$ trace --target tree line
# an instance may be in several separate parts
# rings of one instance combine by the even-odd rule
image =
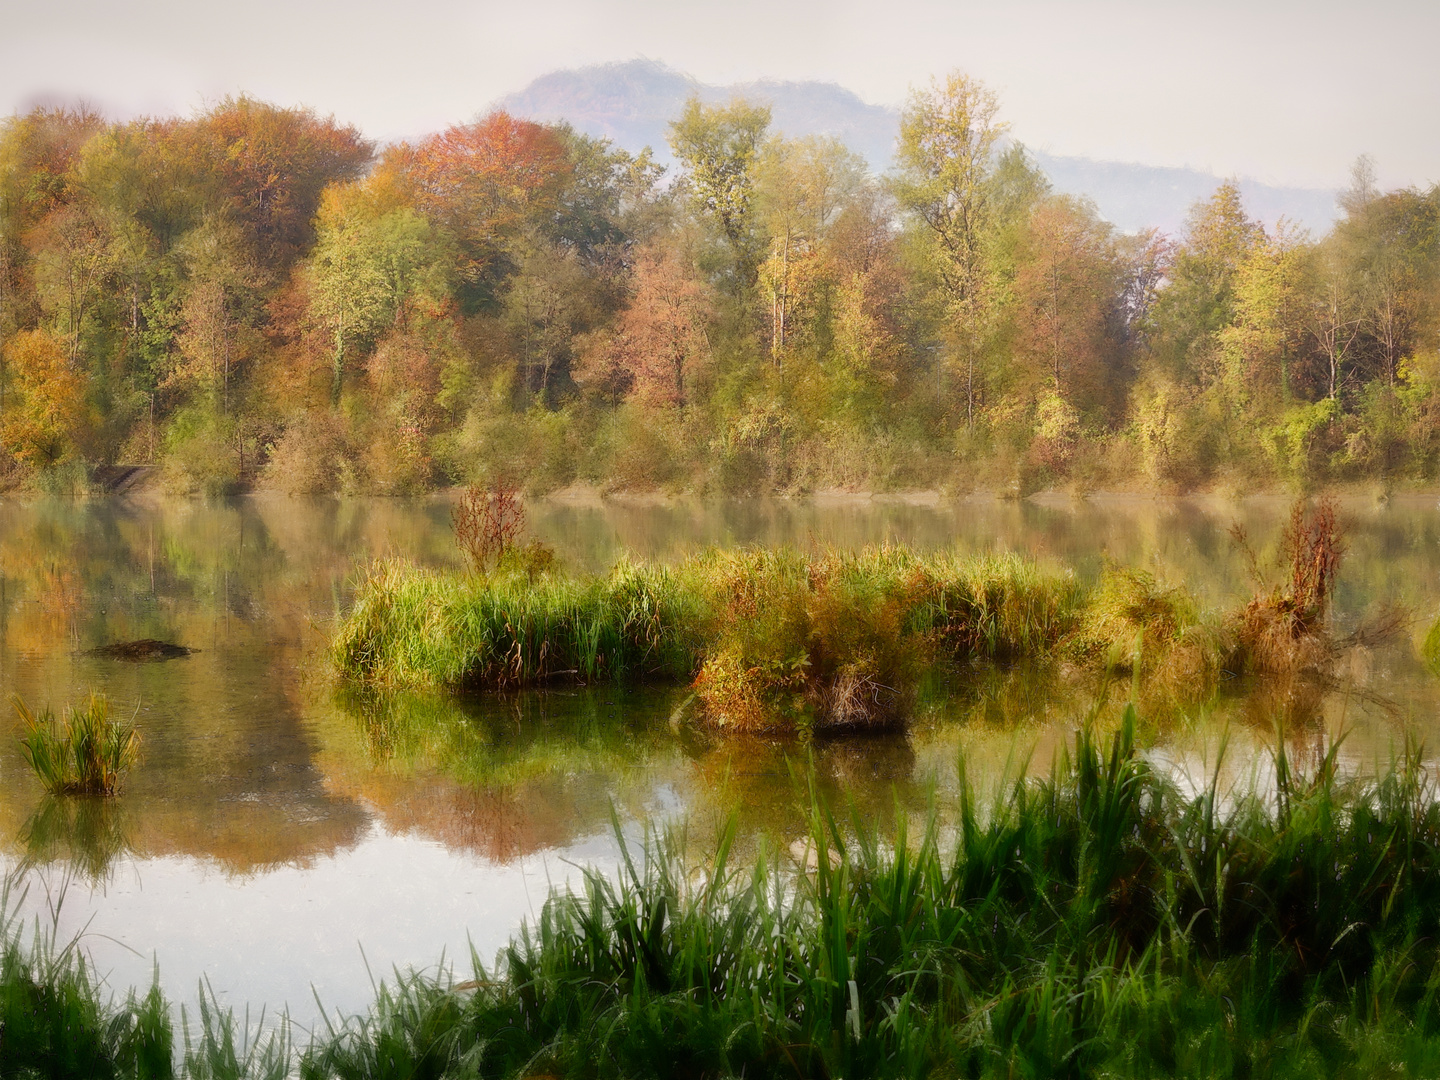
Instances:
[[[1440,459],[1440,189],[1377,191],[1368,159],[1357,162],[1336,226],[1319,239],[1284,221],[1268,228],[1249,217],[1232,182],[1193,208],[1182,236],[1118,234],[1086,200],[1056,193],[1002,121],[994,94],[958,73],[911,93],[889,171],[879,176],[836,139],[772,133],[768,108],[740,100],[714,107],[692,99],[669,129],[674,170],[559,124],[539,124],[497,112],[416,141],[378,148],[351,125],[241,97],[191,117],[110,122],[85,108],[39,108],[0,125],[0,487],[76,487],[92,463],[157,464],[176,490],[411,493],[469,480],[502,480],[540,492],[568,485],[736,493],[978,486],[1022,494],[1048,487],[1246,488],[1353,480],[1400,484],[1434,479]]]

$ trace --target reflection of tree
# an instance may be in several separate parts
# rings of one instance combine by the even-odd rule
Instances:
[[[329,696],[330,715],[318,727],[323,747],[320,759],[331,794],[355,797],[377,812],[391,831],[418,833],[452,847],[503,862],[608,829],[612,806],[643,798],[656,769],[674,757],[674,738],[667,724],[674,696],[666,691],[628,694],[621,690],[554,693],[541,692],[468,700],[445,694],[389,693],[340,686]]]
[[[129,812],[124,801],[111,798],[84,796],[57,796],[45,795],[21,830],[19,840],[25,851],[25,863],[32,865],[67,859],[72,869],[92,885],[108,880],[115,860],[131,851]]]

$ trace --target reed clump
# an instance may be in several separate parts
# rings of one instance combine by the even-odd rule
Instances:
[[[372,565],[333,644],[334,661],[344,674],[377,685],[505,688],[557,680],[665,678],[693,682],[702,712],[716,725],[737,730],[878,728],[903,723],[922,667],[976,657],[991,659],[1050,655],[1080,626],[1085,594],[1071,574],[1011,556],[920,555],[903,548],[879,547],[856,553],[822,552],[806,556],[791,549],[712,552],[671,567],[622,563],[606,576],[583,578],[500,563],[486,575],[445,575],[392,560]]]
[[[121,1004],[105,1003],[102,984],[77,948],[57,949],[40,934],[27,946],[12,923],[7,923],[0,948],[0,1077],[134,1078],[140,1080],[167,1078],[174,1074],[172,1031],[168,1007],[157,987],[142,997],[131,995]]]
[[[140,736],[133,723],[116,720],[107,697],[91,693],[81,706],[67,706],[61,719],[48,706],[37,716],[18,695],[12,697],[12,703],[26,729],[20,741],[22,755],[49,792],[54,795],[86,795],[111,796],[117,793],[124,777],[139,758]]]
[[[674,836],[623,862],[617,879],[591,872],[581,892],[554,896],[488,970],[456,990],[422,979],[403,980],[369,1013],[311,1046],[302,1075],[317,1077],[398,1075],[868,1077],[1430,1075],[1440,1064],[1440,820],[1433,780],[1414,747],[1376,781],[1342,780],[1333,748],[1309,776],[1301,776],[1279,748],[1270,783],[1233,793],[1213,777],[1197,794],[1185,795],[1136,749],[1133,712],[1108,742],[1086,727],[1046,779],[1012,781],[984,805],[962,781],[953,833],[932,817],[918,836],[904,828],[882,840],[860,819],[844,822],[815,804],[803,866],[771,854],[748,866],[731,866],[728,833],[703,868],[689,864]]]
[[[424,570],[394,559],[375,562],[359,585],[355,605],[333,642],[332,653],[341,672],[377,685],[504,689],[559,680],[587,683],[605,679],[684,678],[694,669],[693,598],[676,586],[672,570],[624,563],[604,578],[577,578],[551,571],[532,573],[529,565],[508,573],[504,565],[488,575],[463,577]]]
[[[233,1020],[202,1009],[202,1043],[172,1064],[167,1012],[157,995],[107,1008],[76,958],[38,964],[11,939],[0,961],[0,1075],[392,1077],[956,1076],[997,1077],[1431,1076],[1440,1071],[1440,806],[1433,771],[1413,743],[1373,779],[1342,775],[1335,743],[1308,773],[1294,766],[1279,739],[1266,775],[1227,789],[1219,760],[1198,789],[1182,788],[1136,746],[1134,709],[1108,738],[1087,722],[1044,778],[1013,777],[982,798],[962,770],[953,801],[882,838],[858,813],[847,819],[812,799],[803,860],[772,850],[743,865],[733,858],[734,823],[703,862],[688,858],[682,834],[669,833],[624,856],[615,874],[591,871],[578,891],[555,894],[488,967],[475,960],[472,980],[407,975],[382,988],[369,1012],[318,1030],[304,1049],[273,1040],[262,1055],[237,1052]]]
[[[1150,702],[1175,704],[1193,698],[1214,686],[1226,656],[1232,651],[1231,632],[1215,614],[1203,611],[1188,590],[1162,583],[1147,571],[1108,563],[1086,605],[1080,628],[1068,643],[1071,655],[1111,672],[1132,674]]]

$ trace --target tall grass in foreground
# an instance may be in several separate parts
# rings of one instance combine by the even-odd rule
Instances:
[[[798,867],[776,854],[734,866],[727,833],[713,858],[693,864],[674,835],[627,856],[616,879],[592,871],[580,892],[554,896],[489,969],[460,985],[409,975],[384,988],[371,1012],[319,1033],[289,1064],[304,1077],[1011,1077],[1432,1076],[1440,1072],[1440,808],[1432,775],[1413,747],[1374,781],[1341,778],[1333,750],[1305,777],[1277,750],[1273,772],[1250,793],[1221,790],[1218,768],[1197,794],[1186,795],[1135,750],[1132,712],[1108,746],[1087,727],[1044,780],[1013,780],[984,802],[962,782],[949,831],[935,814],[920,830],[881,837],[812,803],[810,844],[817,856]],[[44,1061],[20,1064],[48,1074]]]
[[[49,792],[54,795],[76,794],[110,796],[116,793],[124,776],[139,758],[140,737],[133,724],[114,719],[108,698],[92,693],[81,706],[66,706],[62,719],[58,719],[48,706],[37,716],[18,695],[12,697],[13,705],[26,729],[21,741],[22,755]]]
[[[7,923],[0,949],[0,1076],[11,1077],[159,1078],[172,1075],[172,1039],[168,1009],[157,987],[143,997],[129,996],[121,1005],[103,1003],[101,984],[77,948],[58,949],[38,932],[27,946],[13,923]]]
[[[72,1080],[168,1080],[179,1075],[194,1080],[281,1080],[294,1074],[298,1059],[287,1022],[262,1034],[263,1020],[254,1027],[218,1004],[208,987],[202,984],[194,1027],[182,1009],[182,1041],[177,1048],[171,1010],[157,983],[141,996],[132,991],[120,1000],[110,994],[75,939],[63,947],[38,926],[28,939],[11,913],[9,889],[0,896],[0,1044],[0,1077]]]
[[[1228,797],[1215,782],[1188,799],[1134,751],[1132,718],[1107,749],[1086,731],[1046,781],[1014,783],[983,808],[962,785],[958,834],[947,843],[933,824],[918,837],[902,832],[884,840],[815,809],[813,871],[795,874],[773,858],[743,869],[728,866],[726,845],[700,876],[664,843],[638,865],[627,860],[618,882],[592,872],[581,894],[557,897],[503,954],[495,973],[479,971],[467,994],[447,993],[430,982],[401,982],[374,1013],[309,1050],[305,1074],[315,1078],[395,1075],[520,1076],[1136,1076],[1434,1075],[1440,1067],[1440,820],[1433,784],[1413,752],[1375,783],[1340,780],[1333,752],[1303,781],[1281,753],[1275,764],[1276,797]]]

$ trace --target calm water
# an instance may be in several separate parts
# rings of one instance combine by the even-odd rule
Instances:
[[[255,498],[225,502],[0,502],[0,691],[36,704],[72,702],[94,688],[139,719],[145,757],[116,801],[47,800],[15,750],[16,718],[0,718],[0,856],[14,880],[11,910],[45,919],[65,940],[79,932],[114,988],[148,984],[155,961],[171,999],[189,1002],[203,977],[225,1002],[286,1005],[306,1024],[316,1015],[312,989],[329,1009],[360,1010],[372,999],[371,978],[449,958],[466,968],[471,945],[487,961],[553,887],[618,856],[611,811],[637,843],[647,827],[684,824],[698,846],[733,812],[747,848],[766,839],[782,847],[801,832],[806,785],[878,822],[921,811],[938,788],[942,800],[962,748],[972,768],[997,775],[1018,752],[1042,762],[1067,738],[1086,700],[1021,671],[979,672],[905,736],[799,747],[717,739],[670,721],[684,689],[557,691],[465,702],[414,696],[373,698],[334,684],[322,650],[336,616],[345,610],[357,567],[376,555],[398,554],[436,565],[456,563],[446,503]],[[1280,500],[1237,503],[1120,501],[944,504],[785,502],[644,505],[543,503],[530,507],[531,530],[575,566],[600,570],[625,553],[673,559],[711,545],[900,543],[1030,552],[1095,575],[1107,559],[1148,568],[1219,606],[1243,597],[1250,583],[1227,529],[1239,519],[1262,554],[1273,546],[1287,506]],[[1440,608],[1440,513],[1433,499],[1347,506],[1348,547],[1336,607],[1342,631],[1378,603],[1401,600],[1416,614],[1410,634],[1383,648],[1353,653],[1319,719],[1291,733],[1293,751],[1312,755],[1344,727],[1346,762],[1359,770],[1387,757],[1409,728],[1440,746],[1440,682],[1426,672],[1414,649]],[[1228,724],[1232,768],[1246,769],[1274,738],[1266,705],[1232,693],[1215,712],[1153,734],[1153,755],[1197,775]],[[96,646],[149,636],[201,650],[185,660],[134,665],[87,655]]]

